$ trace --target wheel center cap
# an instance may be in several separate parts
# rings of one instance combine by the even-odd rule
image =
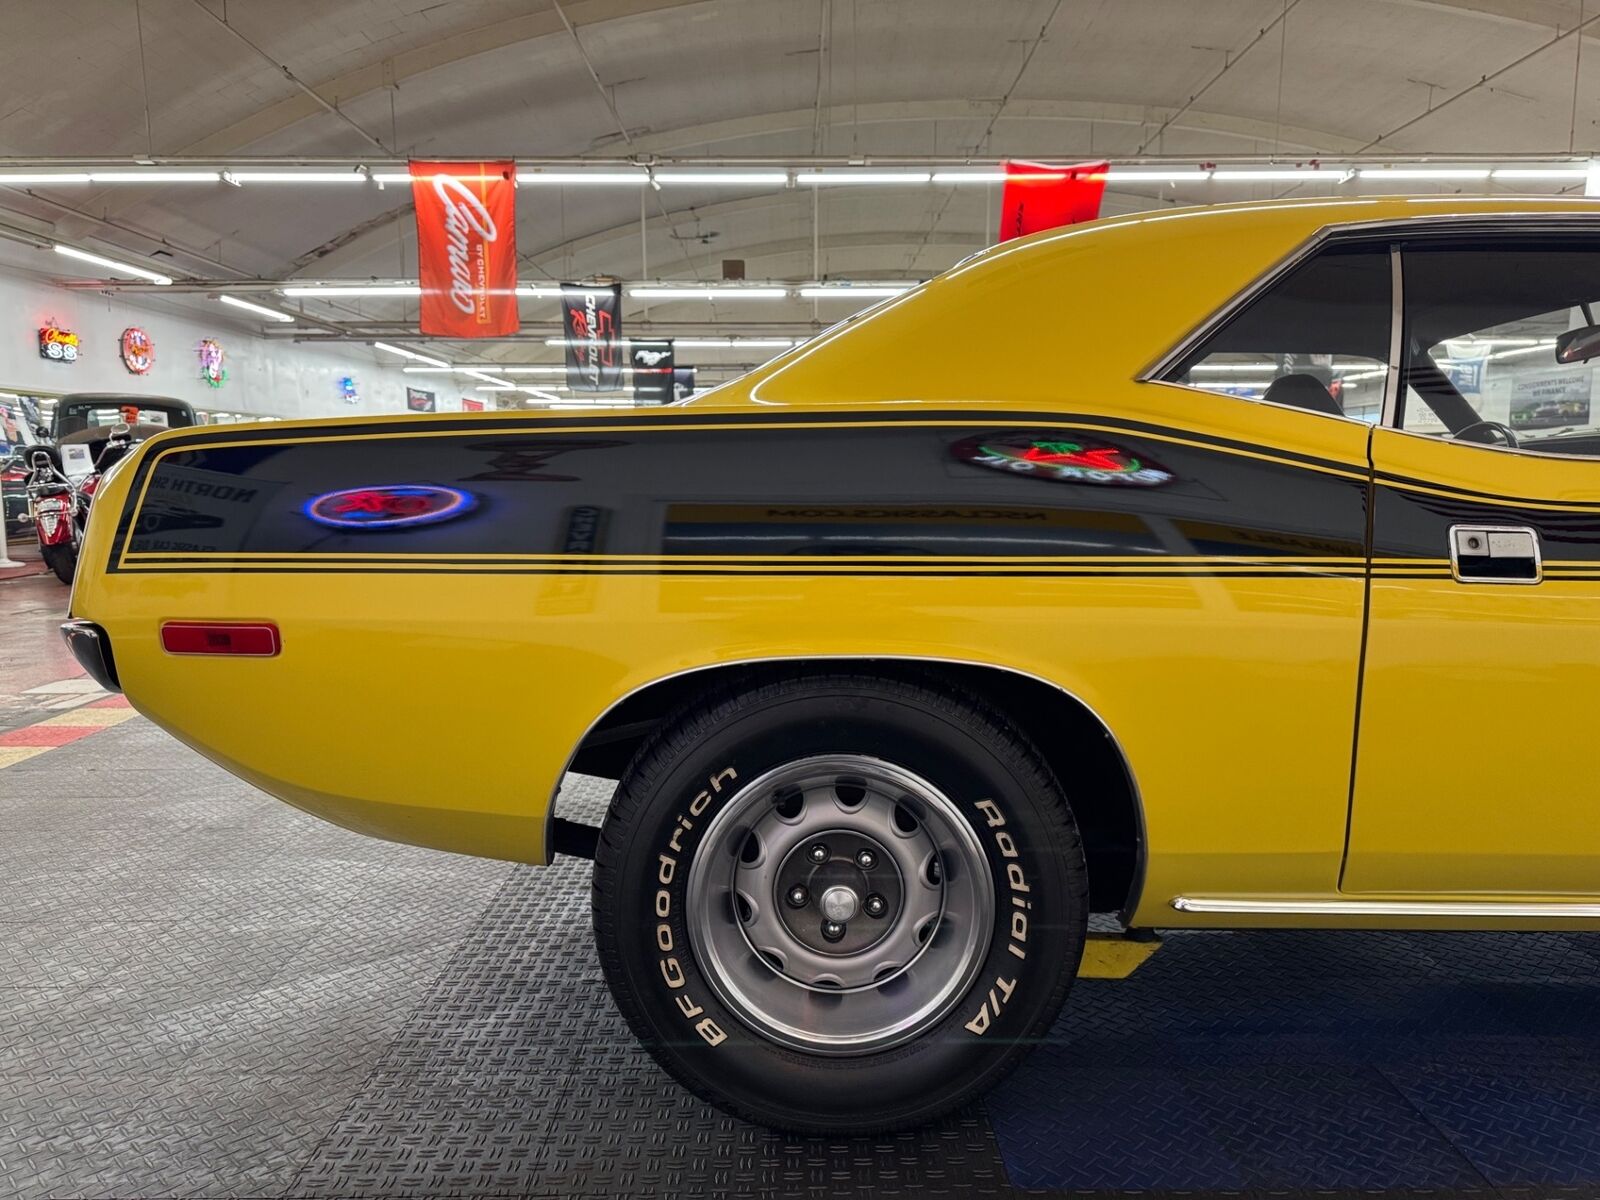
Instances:
[[[829,920],[842,923],[851,920],[857,913],[859,906],[859,899],[855,891],[845,886],[834,886],[827,889],[821,897],[821,906],[824,916]]]

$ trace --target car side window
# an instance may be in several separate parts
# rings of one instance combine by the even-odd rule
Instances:
[[[1390,249],[1386,243],[1336,243],[1322,249],[1270,285],[1162,377],[1168,381],[1230,395],[1376,423],[1380,418],[1387,377],[1392,318]]]
[[[1404,430],[1480,444],[1539,452],[1600,456],[1600,417],[1591,400],[1600,361],[1600,242],[1544,240],[1416,244],[1403,247],[1404,338],[1403,391],[1397,425]]]

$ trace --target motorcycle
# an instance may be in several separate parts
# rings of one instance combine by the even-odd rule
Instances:
[[[63,584],[72,583],[94,493],[105,472],[125,455],[132,443],[131,428],[124,423],[114,427],[87,475],[75,480],[62,471],[51,451],[42,448],[32,451],[29,458],[31,470],[26,487],[29,500],[29,512],[34,524],[43,560]]]

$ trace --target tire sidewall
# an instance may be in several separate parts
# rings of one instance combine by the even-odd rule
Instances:
[[[775,1124],[803,1127],[901,1123],[948,1106],[952,1095],[981,1090],[1053,1017],[1079,964],[1086,922],[1081,853],[1054,781],[1011,740],[945,709],[935,696],[876,695],[870,686],[832,685],[746,705],[711,726],[669,735],[659,771],[612,868],[616,915],[612,955],[635,1028],[669,1069],[704,1094],[707,1081],[739,1107]],[[826,754],[868,754],[929,780],[955,804],[987,855],[994,891],[994,927],[986,957],[965,994],[939,1023],[899,1046],[860,1055],[810,1055],[764,1037],[723,1004],[698,963],[687,928],[687,882],[708,825],[745,784],[786,763]]]

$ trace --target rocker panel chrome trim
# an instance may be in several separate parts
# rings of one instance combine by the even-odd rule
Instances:
[[[1170,901],[1171,908],[1182,912],[1246,915],[1415,916],[1421,917],[1554,918],[1600,919],[1600,903],[1473,901],[1405,901],[1298,899],[1277,900],[1234,898],[1201,898],[1178,896]]]

